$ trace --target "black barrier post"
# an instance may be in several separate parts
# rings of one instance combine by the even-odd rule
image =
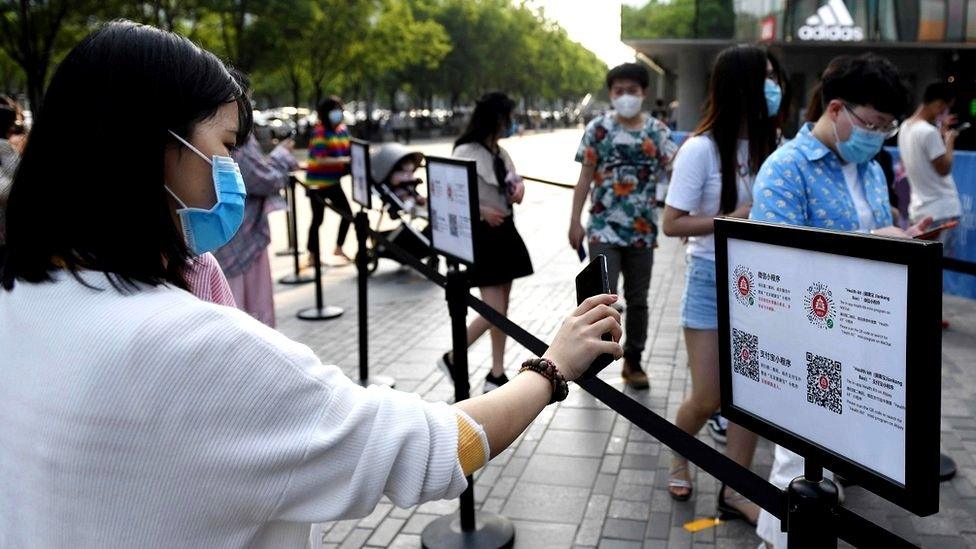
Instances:
[[[514,541],[514,526],[506,517],[483,511],[476,514],[474,496],[474,477],[467,476],[468,488],[460,495],[459,513],[445,516],[431,522],[422,532],[422,547],[431,549],[458,548],[496,549],[511,547]],[[466,320],[469,286],[465,272],[458,267],[457,263],[451,262],[447,273],[446,296],[451,322],[453,365],[452,375],[455,391],[455,403],[470,398],[470,391],[467,352],[467,331]]]
[[[297,248],[296,235],[292,225],[292,203],[294,199],[293,193],[290,185],[286,185],[285,190],[285,197],[287,206],[285,210],[286,222],[286,231],[288,242],[287,247],[275,253],[276,256],[284,256],[293,255]]]
[[[316,238],[314,248],[310,251],[313,255],[315,292],[316,296],[316,306],[299,310],[296,316],[300,319],[305,320],[329,320],[341,316],[344,312],[342,308],[334,306],[326,306],[323,302],[321,262],[320,255],[320,238]],[[325,200],[322,198],[316,198],[319,200]]]
[[[361,209],[355,216],[354,221],[358,244],[358,248],[355,261],[357,269],[358,305],[359,341],[359,384],[364,387],[370,385],[381,385],[394,387],[396,381],[390,376],[376,376],[370,377],[368,370],[368,264],[369,261],[367,245],[369,234],[368,218],[365,209]]]
[[[289,203],[289,214],[288,218],[289,226],[289,233],[295,235],[295,239],[291,246],[291,254],[293,257],[293,273],[282,277],[278,282],[282,284],[291,285],[308,283],[314,280],[309,277],[301,276],[299,261],[299,254],[297,238],[297,212],[296,177],[293,175],[289,177],[288,185],[286,189],[286,196],[290,198]]]
[[[793,479],[787,490],[787,512],[785,524],[788,538],[787,549],[836,549],[838,542],[838,534],[835,508],[838,504],[838,491],[832,481],[823,478],[823,468],[810,459],[805,457],[804,476]]]

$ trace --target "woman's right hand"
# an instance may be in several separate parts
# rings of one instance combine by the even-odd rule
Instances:
[[[572,248],[577,249],[581,246],[585,235],[585,229],[579,221],[571,221],[569,231],[569,241]]]
[[[488,206],[481,206],[480,211],[482,219],[492,227],[497,227],[502,225],[506,216],[504,211]]]
[[[594,360],[601,354],[610,354],[616,358],[621,358],[623,351],[619,343],[622,333],[620,322],[620,313],[610,306],[619,298],[615,295],[604,294],[591,297],[585,300],[569,317],[565,318],[551,345],[543,357],[553,361],[562,375],[570,382],[582,375]],[[602,335],[609,332],[613,335],[613,341],[602,341]]]

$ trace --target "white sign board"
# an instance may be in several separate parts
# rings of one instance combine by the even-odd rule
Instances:
[[[350,145],[350,165],[352,181],[352,197],[355,202],[367,208],[370,208],[370,190],[369,181],[368,152],[368,146],[362,142],[353,141]]]
[[[473,161],[460,161],[446,162],[428,156],[427,160],[428,194],[432,246],[439,251],[450,255],[469,264],[474,264],[473,222],[472,213],[472,200],[477,200],[471,194],[474,183],[471,179]]]
[[[908,266],[731,238],[728,242],[728,301],[732,371],[732,404],[792,434],[838,454],[902,485],[906,484],[906,345],[908,289]]]

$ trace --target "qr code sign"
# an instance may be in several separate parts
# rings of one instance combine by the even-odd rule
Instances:
[[[759,373],[758,350],[758,336],[733,328],[733,371],[746,377],[758,382],[760,381]]]
[[[842,391],[841,362],[808,352],[806,356],[807,366],[807,401],[825,408],[838,414],[842,414]]]

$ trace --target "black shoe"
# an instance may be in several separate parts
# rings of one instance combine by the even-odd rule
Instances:
[[[714,412],[707,422],[709,433],[713,440],[721,444],[726,444],[727,440],[727,422],[718,412]]]
[[[721,483],[718,493],[717,506],[718,518],[723,521],[727,521],[740,519],[754,527],[757,525],[746,514],[730,504],[725,497],[725,483]],[[746,498],[735,492],[731,499],[736,500],[736,503],[749,502]]]
[[[436,363],[438,367],[446,378],[453,381],[453,375],[454,365],[451,359],[451,352],[449,351],[443,354],[437,361]]]
[[[498,388],[507,383],[509,380],[504,372],[499,376],[493,376],[490,372],[486,375],[482,393],[486,393]]]

